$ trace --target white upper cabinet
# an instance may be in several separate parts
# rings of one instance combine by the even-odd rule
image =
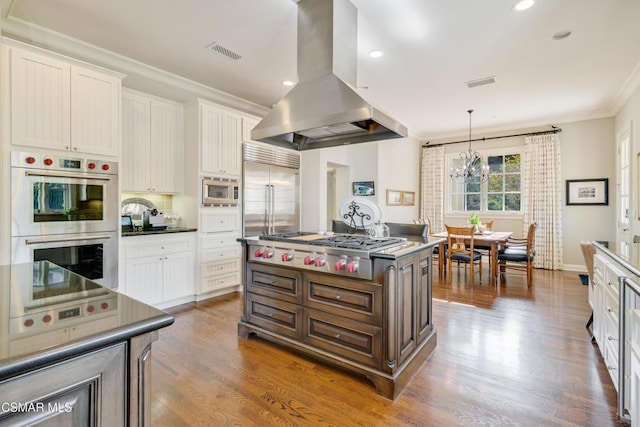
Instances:
[[[120,102],[121,76],[83,67],[54,56],[43,55],[32,51],[10,47],[10,72],[11,144],[102,155],[117,156],[119,146]]]
[[[121,83],[120,79],[91,70],[81,68],[76,66],[71,66],[71,144],[72,150],[87,153],[117,156],[120,140],[119,135],[120,127],[120,97]]]
[[[183,155],[183,109],[181,104],[125,89],[122,96],[122,140],[121,183],[123,191],[140,192],[178,193],[182,191]]]
[[[242,116],[207,104],[201,103],[200,108],[201,171],[207,174],[240,176],[242,163],[241,151],[242,143]]]
[[[70,149],[70,64],[33,53],[12,48],[10,55],[11,97],[11,140],[13,144],[37,147],[44,147],[65,150]]]

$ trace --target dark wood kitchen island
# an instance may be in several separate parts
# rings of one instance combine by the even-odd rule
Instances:
[[[159,329],[172,324],[174,320],[171,315],[113,291],[47,261],[38,261],[30,264],[0,265],[0,426],[39,425],[107,426],[145,425],[149,423],[150,405],[151,343],[157,339]]]
[[[385,248],[367,251],[308,245],[311,236],[306,236],[304,244],[288,238],[285,242],[264,240],[264,236],[240,239],[243,249],[244,277],[243,316],[238,325],[238,336],[245,338],[256,335],[354,373],[364,376],[373,382],[379,394],[390,399],[395,399],[435,348],[438,339],[432,320],[432,250],[441,240],[413,237]]]

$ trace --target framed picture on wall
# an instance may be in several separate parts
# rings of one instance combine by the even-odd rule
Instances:
[[[360,182],[352,182],[353,190],[353,196],[371,196],[375,195],[374,181],[364,181]]]
[[[401,205],[402,203],[402,191],[392,190],[386,190],[386,204],[389,206],[394,206]]]
[[[409,191],[403,191],[402,202],[403,206],[404,205],[412,206],[415,205],[415,192]]]
[[[603,178],[601,179],[592,179],[570,180],[566,180],[566,205],[608,205],[608,178]]]

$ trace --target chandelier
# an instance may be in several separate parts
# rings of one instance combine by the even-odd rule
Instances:
[[[450,177],[453,179],[457,179],[462,178],[466,182],[482,183],[487,181],[489,177],[489,168],[486,162],[482,158],[478,152],[472,150],[471,145],[471,115],[474,110],[468,110],[469,116],[469,148],[467,152],[460,152],[460,165],[456,167],[452,167],[450,171]]]

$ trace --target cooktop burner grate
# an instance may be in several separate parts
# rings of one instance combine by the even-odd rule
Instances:
[[[315,246],[325,246],[337,248],[363,250],[370,251],[378,249],[383,247],[399,245],[405,242],[403,239],[393,238],[382,240],[376,240],[365,236],[347,235],[338,235],[320,239],[313,240],[306,243]]]
[[[294,231],[296,232],[279,233],[268,235],[264,235],[260,236],[260,240],[265,240],[280,241],[287,242],[285,241],[296,242],[300,242],[299,240],[295,240],[296,237],[306,236],[315,234],[317,233],[300,231]]]

